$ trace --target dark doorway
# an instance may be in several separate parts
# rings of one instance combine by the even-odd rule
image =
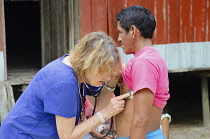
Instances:
[[[6,48],[7,62],[7,66],[8,72],[16,70],[20,70],[24,69],[24,71],[32,69],[40,69],[41,67],[41,45],[40,12],[40,3],[37,1],[17,1],[13,2],[5,1],[4,4],[5,13],[6,39]]]
[[[188,123],[193,124],[202,124],[203,117],[202,106],[202,100],[201,83],[201,79],[199,76],[195,76],[191,74],[187,73],[173,73],[169,74],[170,87],[170,91],[169,91],[171,96],[168,102],[167,107],[172,117],[172,124],[182,123],[184,124]]]

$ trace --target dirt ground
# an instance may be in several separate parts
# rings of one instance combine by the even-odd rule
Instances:
[[[170,139],[210,139],[210,126],[208,127],[203,127],[203,124],[202,123],[196,124],[188,123],[184,123],[186,124],[171,124],[170,127]]]
[[[172,118],[172,120],[170,126],[170,139],[210,139],[210,127],[203,127],[203,117],[201,87],[201,78],[197,76],[189,75],[182,73],[183,74],[179,73],[175,74],[169,74],[170,84],[170,91],[169,91],[171,96],[169,100],[167,105],[167,109]],[[210,88],[210,78],[209,81],[208,87]],[[209,98],[210,100],[210,96],[209,94]]]

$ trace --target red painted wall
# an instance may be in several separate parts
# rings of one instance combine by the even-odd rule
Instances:
[[[4,34],[3,29],[3,20],[4,22],[3,17],[4,17],[3,14],[3,0],[0,0],[0,51],[3,51],[3,35],[4,37],[3,32]]]
[[[93,31],[97,31],[101,30],[107,33],[117,41],[118,33],[116,28],[117,24],[116,19],[116,15],[120,12],[122,8],[131,6],[132,5],[140,5],[148,9],[152,12],[155,17],[157,21],[157,26],[154,34],[153,43],[156,44],[179,43],[184,42],[197,42],[210,41],[210,0],[99,0],[79,0],[80,10],[80,36],[82,37],[86,34]]]

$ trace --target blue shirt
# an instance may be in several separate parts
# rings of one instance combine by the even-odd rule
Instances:
[[[81,108],[80,107],[80,100],[79,95],[78,82],[74,73],[73,69],[69,66],[63,63],[62,60],[65,56],[64,56],[50,63],[44,67],[38,72],[25,90],[16,103],[8,115],[4,120],[0,129],[0,139],[29,139],[33,138],[38,139],[59,139],[58,135],[56,125],[55,115],[57,115],[68,118],[76,117],[76,125],[79,118]]]

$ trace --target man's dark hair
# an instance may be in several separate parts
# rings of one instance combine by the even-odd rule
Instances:
[[[141,6],[135,5],[130,7],[122,9],[122,10],[117,16],[117,21],[119,21],[120,25],[128,34],[129,30],[131,27],[133,25],[139,29],[141,33],[141,35],[145,38],[150,38],[150,40],[153,36],[153,33],[155,29],[156,25],[156,21],[154,17],[149,10]]]

